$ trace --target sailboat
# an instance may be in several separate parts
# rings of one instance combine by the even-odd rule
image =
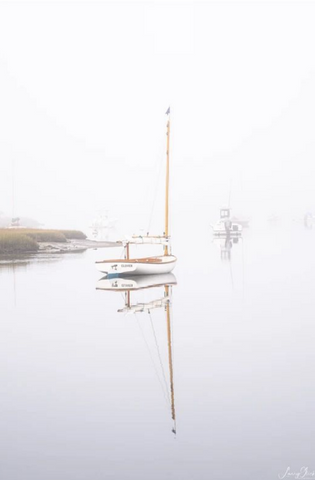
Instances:
[[[163,235],[156,235],[134,236],[129,240],[123,242],[124,248],[124,258],[98,261],[96,263],[96,268],[103,273],[109,275],[113,274],[124,275],[152,275],[169,273],[174,269],[177,260],[175,256],[171,254],[169,230],[169,162],[170,132],[170,107],[166,113],[168,115],[167,128],[166,171],[165,204],[165,230]],[[130,244],[161,244],[164,248],[164,255],[137,258],[130,257]]]
[[[166,314],[167,342],[169,374],[169,393],[167,390],[167,396],[169,400],[172,420],[173,424],[172,432],[176,435],[176,423],[175,400],[173,365],[172,340],[171,316],[172,294],[172,286],[177,284],[175,276],[171,273],[164,275],[148,275],[132,277],[128,276],[124,278],[120,277],[111,279],[105,278],[99,280],[96,287],[97,290],[116,291],[125,294],[125,306],[117,311],[120,313],[130,314],[147,313],[150,315],[153,310],[163,308]],[[164,295],[147,302],[142,302],[132,303],[132,291],[136,291],[154,288],[163,286],[164,290]],[[152,318],[150,316],[152,327],[153,328]],[[162,366],[162,361],[160,357],[160,363]],[[164,370],[163,377],[165,378]]]

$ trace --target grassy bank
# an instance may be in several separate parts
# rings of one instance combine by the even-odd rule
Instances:
[[[36,252],[39,247],[38,243],[33,239],[27,235],[11,233],[10,231],[0,230],[0,254],[7,254],[27,252]]]
[[[85,234],[83,232],[76,230],[62,230],[58,231],[60,232],[67,238],[65,239],[78,240],[84,240],[87,238]]]
[[[0,229],[0,254],[4,254],[36,252],[39,248],[39,242],[52,242],[65,243],[69,240],[74,239],[85,239],[86,235],[80,231],[70,230],[53,230],[31,229],[26,229],[23,228],[19,229]]]

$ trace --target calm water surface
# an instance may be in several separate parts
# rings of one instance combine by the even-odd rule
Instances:
[[[202,235],[196,248],[177,244],[173,248],[179,259],[175,272],[178,284],[173,287],[172,304],[173,356],[177,434],[172,433],[173,424],[168,396],[169,378],[166,322],[164,309],[130,316],[116,311],[124,306],[124,296],[117,292],[97,291],[96,286],[101,276],[94,267],[94,260],[113,254],[105,250],[20,263],[0,266],[1,318],[0,324],[1,360],[0,407],[1,449],[0,478],[4,480],[145,480],[149,479],[166,480],[271,480],[283,475],[289,465],[294,472],[307,465],[310,471],[315,470],[315,358],[314,354],[315,334],[315,231],[308,231],[293,223],[289,228],[269,227],[262,231],[246,230],[243,242],[233,245],[230,262],[221,258],[221,246],[211,242],[210,234]],[[133,293],[132,302],[143,302],[163,297],[163,288]]]

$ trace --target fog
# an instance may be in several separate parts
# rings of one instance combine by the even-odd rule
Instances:
[[[258,224],[272,215],[278,215],[286,221],[301,220],[306,212],[315,210],[314,178],[315,172],[315,108],[314,3],[308,2],[71,2],[10,2],[0,3],[0,210],[5,214],[32,217],[46,226],[87,229],[98,210],[106,209],[117,222],[118,231],[125,233],[147,228],[160,164],[166,156],[166,110],[171,104],[171,207],[173,227],[179,217],[187,219],[187,229],[209,224],[217,219],[219,208],[231,198],[232,212],[251,217]],[[158,196],[154,227],[162,229],[163,189],[161,176]],[[12,180],[14,176],[14,206],[12,198]]]

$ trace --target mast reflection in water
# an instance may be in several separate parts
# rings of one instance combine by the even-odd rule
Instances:
[[[173,362],[172,339],[171,306],[172,308],[172,287],[177,284],[176,277],[171,273],[159,275],[128,276],[124,277],[118,276],[107,276],[99,280],[96,287],[97,290],[121,292],[124,296],[124,307],[118,310],[119,313],[132,314],[136,315],[140,313],[148,314],[148,320],[151,322],[153,334],[155,341],[161,369],[161,374],[165,384],[167,396],[170,406],[173,425],[172,432],[176,435],[176,423],[175,400],[174,383]],[[166,376],[164,370],[159,347],[152,320],[151,311],[162,308],[165,312],[166,316],[167,344],[169,375],[169,388],[166,383]],[[155,289],[153,297],[150,301],[138,302],[132,302],[132,292],[137,292],[149,289]],[[149,352],[152,362],[154,363],[153,358],[150,351]],[[146,346],[149,348],[145,338]],[[162,294],[161,287],[164,291]],[[160,377],[159,382],[162,384]]]

